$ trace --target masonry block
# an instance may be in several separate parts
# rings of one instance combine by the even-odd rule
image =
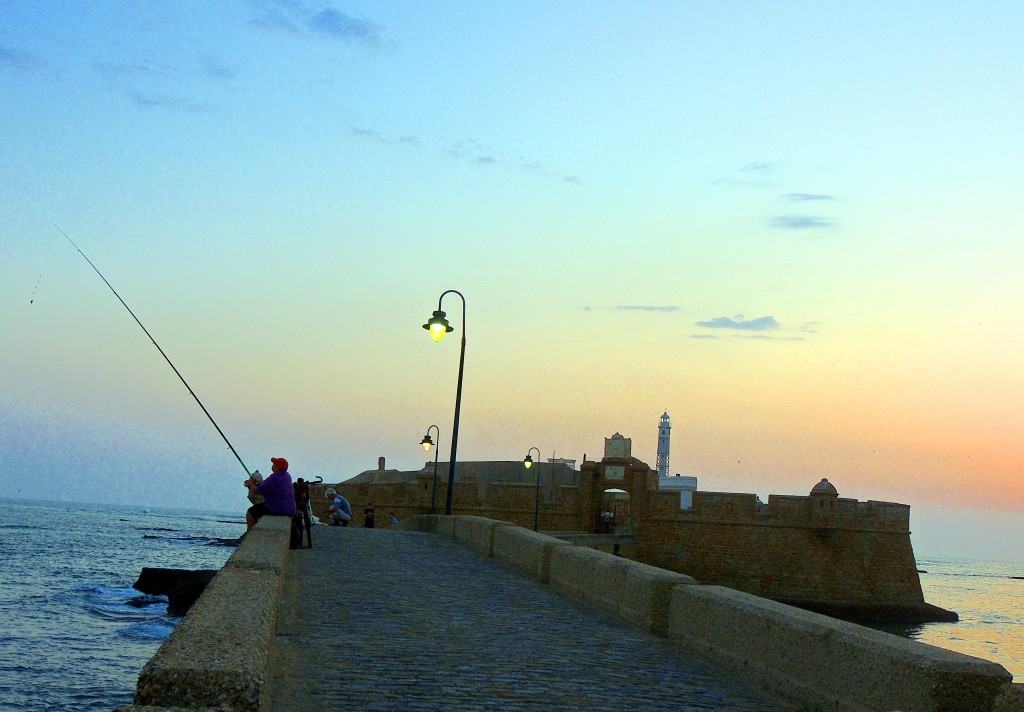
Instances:
[[[511,526],[495,527],[493,533],[493,555],[495,559],[517,570],[540,583],[548,583],[549,579],[551,552],[554,547],[572,547],[570,543],[520,527]]]
[[[395,524],[392,528],[400,530],[411,530],[425,532],[436,532],[440,515],[417,515],[400,520],[396,526]]]
[[[487,556],[493,556],[493,538],[495,529],[515,526],[510,523],[481,517],[460,515],[455,518],[454,536],[455,540],[468,546],[478,552]]]
[[[454,538],[457,515],[438,515],[436,527],[436,533],[450,538]]]
[[[204,593],[150,661],[142,668],[137,685],[135,701],[138,705],[201,707],[225,707],[235,710],[258,710],[266,682],[266,668],[268,653],[275,627],[280,587],[280,576],[272,571],[223,568],[215,577]]]
[[[140,672],[134,703],[138,706],[198,709],[209,708],[255,711],[260,709],[265,691],[269,651],[276,626],[282,583],[281,564],[289,551],[290,517],[264,517],[245,537],[229,561],[217,574],[191,609]]]
[[[283,570],[287,555],[291,529],[291,517],[267,515],[261,518],[253,529],[246,533],[241,543],[225,564],[227,568],[259,569],[272,571],[280,575]],[[280,545],[284,541],[284,548]]]
[[[661,636],[667,636],[671,592],[674,586],[696,584],[692,577],[632,561],[596,550],[578,547],[555,547],[551,549],[549,581],[551,586],[571,597],[579,599]]]
[[[679,586],[672,590],[669,626],[669,637],[782,698],[811,709],[855,711],[881,710],[965,712],[990,709],[1013,676],[996,663],[931,646],[719,586]]]

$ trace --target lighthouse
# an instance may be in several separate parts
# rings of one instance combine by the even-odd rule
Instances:
[[[669,476],[670,431],[671,429],[670,418],[666,410],[661,417],[659,425],[656,467],[659,478],[664,478]]]

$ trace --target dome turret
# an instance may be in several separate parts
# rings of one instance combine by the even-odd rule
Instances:
[[[815,495],[837,497],[839,496],[837,489],[826,478],[822,478],[820,482],[815,485],[810,492],[811,497]]]

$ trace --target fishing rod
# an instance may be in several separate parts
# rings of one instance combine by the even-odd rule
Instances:
[[[184,385],[216,429],[245,471],[247,476],[251,476],[251,473],[226,436],[207,409],[166,354],[146,328],[109,282],[86,255],[56,223],[50,222],[69,242],[88,263],[122,304],[151,341]]]

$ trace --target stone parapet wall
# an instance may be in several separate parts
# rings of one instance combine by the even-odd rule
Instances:
[[[753,684],[799,709],[824,709],[853,712],[901,710],[905,712],[1007,712],[1024,710],[1024,686],[1012,684],[1012,675],[996,663],[942,649],[719,586],[701,585],[691,578],[557,540],[496,521],[492,528],[494,557],[537,581],[536,567],[545,556],[550,560],[549,585],[562,593],[674,641],[682,649],[697,653],[737,678]],[[429,525],[413,520],[401,526],[416,529],[443,528],[457,533],[461,517],[432,517]]]
[[[573,598],[577,598],[659,635],[666,636],[668,625],[668,612],[672,586],[697,583],[691,577],[628,560],[593,549],[569,546],[550,549],[549,584],[555,589]]]
[[[190,610],[141,671],[136,690],[135,711],[150,707],[201,709],[209,708],[254,711],[261,708],[265,691],[269,650],[276,628],[285,561],[288,552],[291,518],[266,516],[246,535],[239,546]]]
[[[509,523],[481,517],[461,515],[453,517],[454,525],[453,538],[487,557],[493,556],[494,531],[499,528],[514,526]]]
[[[520,527],[512,526],[504,526],[493,529],[493,544],[492,549],[494,558],[528,577],[541,583],[548,583],[550,575],[551,550],[555,547],[573,545],[564,541]]]
[[[680,645],[708,657],[727,670],[803,708],[866,712],[879,710],[967,712],[997,709],[997,699],[1017,693],[1010,684],[1012,677],[1001,665],[842,621],[722,587],[714,586],[680,586],[673,589],[668,635]]]

